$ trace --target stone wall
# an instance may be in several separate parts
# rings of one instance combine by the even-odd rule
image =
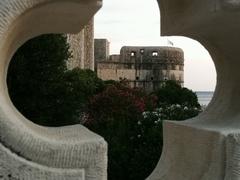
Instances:
[[[84,56],[85,54],[84,59],[85,59],[84,62],[84,69],[89,69],[94,70],[94,21],[93,18],[85,28],[85,36],[84,45],[85,51]]]
[[[70,50],[72,53],[72,57],[73,58],[69,59],[67,66],[68,66],[68,69],[73,69],[74,67],[78,67],[82,69],[84,68],[84,57],[85,59],[84,52],[84,33],[85,29],[83,29],[80,33],[76,34],[67,35],[67,39],[70,46]]]
[[[142,87],[147,91],[151,91],[159,88],[164,81],[169,80],[173,80],[183,86],[184,80],[184,54],[182,50],[178,48],[172,47],[122,47],[120,55],[113,55],[109,56],[108,60],[102,61],[97,61],[97,73],[100,78],[104,80],[113,80],[117,81],[126,80],[131,87]]]
[[[104,61],[108,59],[109,57],[109,48],[110,48],[109,46],[110,44],[108,40],[106,39],[94,39],[94,50],[95,58],[97,62],[102,61]]]
[[[68,42],[70,46],[70,50],[72,51],[72,56],[73,56],[69,61],[67,65],[68,67],[68,69],[72,69],[76,67],[78,67],[82,69],[89,69],[94,70],[94,19],[92,19],[84,28],[80,33],[76,34],[68,34],[67,36]]]

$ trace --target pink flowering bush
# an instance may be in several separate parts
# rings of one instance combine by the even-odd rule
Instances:
[[[107,86],[103,92],[96,95],[91,98],[88,107],[90,116],[89,121],[85,124],[99,124],[107,122],[114,120],[124,121],[123,118],[131,119],[135,119],[141,117],[141,115],[145,110],[153,108],[157,104],[154,103],[156,96],[149,96],[140,89],[133,89],[121,84],[116,84],[118,85],[113,85]]]
[[[163,141],[162,126],[164,120],[182,120],[196,116],[201,110],[201,109],[195,101],[195,96],[190,92],[176,85],[171,83],[172,84],[163,87],[155,94],[150,95],[139,89],[132,89],[123,84],[115,83],[106,87],[104,91],[96,95],[91,98],[88,107],[88,117],[85,124],[88,128],[104,137],[108,144],[108,159],[109,163],[108,168],[108,180],[145,180],[155,167],[161,154]],[[172,96],[177,94],[184,95],[185,98],[179,97],[174,99]],[[166,98],[158,99],[157,97],[164,97],[164,93],[173,99]],[[172,90],[167,92],[166,88]]]
[[[107,86],[103,92],[91,98],[88,107],[89,118],[85,125],[92,130],[105,138],[109,145],[108,158],[109,162],[108,175],[108,179],[116,180],[145,179],[150,173],[156,164],[159,156],[158,156],[161,149],[161,130],[154,130],[158,135],[153,135],[151,139],[148,133],[152,133],[152,127],[143,128],[138,124],[143,120],[142,112],[149,110],[154,109],[156,104],[156,96],[149,96],[140,89],[133,89],[121,84]],[[145,166],[140,166],[139,162],[143,165]]]

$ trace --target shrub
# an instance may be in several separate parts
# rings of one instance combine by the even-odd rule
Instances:
[[[152,93],[158,97],[158,105],[166,104],[167,105],[177,104],[189,107],[193,107],[200,108],[200,104],[198,102],[197,95],[192,91],[186,88],[184,88],[179,85],[174,81],[166,81],[164,85],[161,88],[154,92]]]
[[[146,179],[155,167],[161,154],[163,141],[162,132],[162,124],[164,120],[183,120],[197,115],[200,111],[200,109],[195,101],[195,96],[190,93],[191,91],[174,84],[170,84],[158,91],[158,93],[163,92],[166,94],[166,89],[170,89],[173,91],[168,94],[174,96],[183,94],[185,98],[166,99],[160,100],[153,94],[152,95],[148,95],[139,89],[132,89],[118,83],[113,85],[107,86],[107,88],[101,93],[91,98],[89,105],[89,119],[86,124],[89,128],[105,138],[109,145],[109,155],[108,153],[109,163],[108,176],[109,180],[134,180],[138,179],[141,180]],[[161,98],[163,94],[156,94]],[[171,89],[172,85],[176,89]],[[176,102],[181,102],[181,104],[177,104]]]
[[[149,129],[147,130],[139,128],[139,123],[143,118],[142,113],[146,110],[154,107],[154,98],[146,95],[142,90],[129,88],[121,84],[108,86],[103,92],[95,96],[90,100],[89,107],[89,112],[90,118],[86,125],[92,130],[104,137],[109,144],[109,155],[108,153],[109,163],[108,176],[110,180],[135,179],[137,174],[141,177],[145,176],[150,173],[157,160],[152,161],[152,151],[159,153],[160,147],[155,147],[159,145],[159,139],[157,136],[151,135],[157,140],[153,142],[153,139],[149,140],[149,134],[154,133]],[[145,162],[149,162],[147,167],[136,165],[138,161]],[[149,148],[145,148],[149,146],[149,142],[152,143]],[[162,131],[157,131],[160,136]],[[144,137],[145,142],[141,141]],[[148,149],[148,152],[143,152]]]

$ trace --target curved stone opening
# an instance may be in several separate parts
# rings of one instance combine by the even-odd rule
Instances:
[[[28,40],[32,38],[42,34],[46,34],[50,32],[56,33],[69,32],[76,32],[79,30],[79,26],[73,27],[69,27],[63,24],[59,21],[56,21],[55,16],[51,16],[52,9],[56,9],[55,10],[56,15],[62,16],[62,11],[73,15],[78,9],[75,3],[61,3],[52,3],[48,4],[43,3],[35,7],[21,15],[14,21],[14,23],[9,25],[8,31],[4,32],[4,38],[0,45],[4,47],[1,50],[2,61],[1,62],[1,94],[0,96],[3,103],[1,108],[2,114],[6,114],[6,116],[2,124],[4,129],[12,128],[18,131],[17,125],[11,127],[10,124],[15,123],[22,127],[26,126],[30,129],[33,127],[42,129],[39,127],[34,125],[23,117],[15,108],[8,96],[7,86],[6,82],[8,65],[13,55],[18,48]],[[21,131],[16,134],[10,134],[9,138],[12,138],[12,140],[6,140],[6,146],[15,146],[14,142],[17,142],[17,139],[15,135],[19,134],[20,137]],[[77,22],[73,21],[69,16],[65,16],[66,19],[64,21],[68,22],[69,21],[71,25]],[[70,12],[73,7],[74,11]],[[82,22],[78,20],[81,25]],[[53,26],[49,26],[50,23]],[[16,147],[11,147],[14,149]]]
[[[9,65],[7,79],[8,89],[11,100],[19,112],[28,119],[37,124],[44,126],[59,127],[69,125],[80,124],[81,120],[81,112],[83,112],[83,103],[79,103],[84,97],[75,96],[77,85],[73,86],[74,80],[72,80],[75,76],[67,67],[68,64],[72,55],[69,44],[67,39],[67,35],[61,34],[46,34],[34,38],[28,41],[21,46],[14,55]],[[68,78],[69,74],[73,78]],[[78,104],[77,97],[78,97],[79,102]]]
[[[166,122],[165,127],[165,148],[159,164],[154,172],[149,179],[201,179],[201,178],[217,180],[227,178],[238,177],[238,168],[234,169],[237,162],[238,146],[233,146],[239,144],[239,132],[238,128],[239,124],[239,88],[238,81],[239,77],[238,58],[238,34],[239,30],[238,21],[238,4],[231,1],[192,1],[186,0],[179,6],[177,1],[163,1],[160,4],[162,16],[162,31],[163,35],[180,35],[190,37],[199,41],[207,48],[213,57],[218,75],[215,95],[210,105],[204,113],[194,119],[179,123],[170,122]],[[31,16],[24,17],[17,19],[15,23],[11,24],[10,28],[2,33],[1,53],[3,61],[0,62],[1,82],[0,90],[1,110],[0,138],[1,144],[23,157],[30,160],[49,167],[62,168],[72,168],[89,167],[89,160],[95,165],[95,169],[91,170],[93,175],[87,174],[88,177],[95,177],[95,171],[99,173],[99,168],[104,166],[106,161],[100,161],[105,163],[96,165],[98,158],[97,156],[93,161],[85,158],[84,162],[75,154],[82,154],[82,150],[76,151],[76,142],[72,139],[81,137],[84,142],[99,142],[98,147],[93,148],[99,152],[99,146],[102,148],[104,155],[106,147],[103,140],[81,127],[57,128],[58,129],[45,128],[35,125],[28,121],[20,115],[12,105],[8,97],[6,83],[7,65],[15,50],[28,39],[41,34],[53,32],[58,33],[60,32],[53,27],[61,28],[63,33],[67,31],[74,31],[73,26],[78,23],[72,22],[72,29],[64,29],[69,26],[61,26],[59,22],[50,18],[54,4],[50,9],[43,10],[38,14],[31,13]],[[78,147],[86,150],[83,156],[88,157],[95,155],[96,151],[89,152],[89,145],[84,147],[78,140]],[[72,133],[73,129],[86,132],[81,136],[77,136],[79,133]],[[66,2],[60,7],[58,7],[61,11],[70,5]],[[71,13],[76,4],[74,2],[68,12]],[[55,159],[50,162],[48,161],[53,155]],[[57,17],[62,14],[59,12],[55,12]],[[106,175],[102,175],[99,179],[106,178]],[[71,19],[64,19],[71,23]],[[39,152],[37,156],[32,152]],[[177,136],[172,135],[173,131]],[[175,2],[177,6],[172,6]],[[39,12],[37,7],[35,12]],[[50,151],[52,156],[48,156]],[[66,152],[71,152],[69,156]],[[63,158],[65,154],[68,158]],[[44,29],[41,25],[45,25]],[[36,19],[40,20],[35,22]]]
[[[158,165],[151,176],[147,179],[185,179],[189,180],[194,179],[230,179],[234,177],[239,178],[234,164],[239,162],[237,155],[239,151],[237,148],[239,141],[239,86],[236,82],[239,77],[238,63],[238,36],[239,26],[236,19],[239,15],[238,7],[239,3],[232,1],[184,1],[182,5],[178,6],[179,2],[172,0],[173,1],[158,0],[161,12],[162,35],[186,36],[199,41],[209,52],[215,64],[217,75],[217,81],[216,88],[213,99],[207,109],[200,115],[192,119],[180,123],[170,122],[165,122],[165,139],[163,154]]]
[[[94,177],[97,179],[105,179],[106,175],[106,143],[102,138],[80,125],[56,128],[48,128],[37,125],[29,121],[18,112],[12,103],[9,97],[6,83],[8,66],[12,56],[18,48],[28,40],[43,34],[54,33],[75,33],[79,32],[101,6],[101,1],[78,1],[74,0],[64,1],[25,1],[6,1],[1,7],[1,11],[3,15],[1,19],[1,32],[0,53],[1,57],[0,68],[0,98],[1,102],[0,109],[0,148],[3,153],[4,162],[1,161],[1,166],[5,166],[9,172],[15,171],[14,178],[18,179],[20,174],[21,179],[27,179],[38,176],[37,172],[28,173],[34,168],[32,164],[42,165],[38,167],[42,173],[47,169],[53,173],[53,176],[47,178],[55,177],[60,179],[64,178],[57,175],[60,168],[65,173],[64,177],[77,177],[84,172],[84,178]],[[12,169],[8,167],[8,163],[16,165],[16,167],[28,167],[22,171],[29,172],[24,174],[18,169]]]
[[[79,3],[71,2],[61,2],[42,3],[38,3],[40,4],[26,12],[20,16],[15,20],[14,24],[10,26],[9,30],[5,34],[5,40],[1,43],[5,45],[2,53],[5,61],[1,61],[1,73],[4,73],[1,77],[4,84],[0,87],[4,88],[2,92],[4,92],[4,97],[8,99],[8,104],[12,104],[9,99],[8,96],[7,88],[6,84],[8,65],[13,55],[18,48],[27,41],[42,34],[55,33],[76,33],[87,23],[90,18],[87,14],[93,13],[96,9],[92,8],[90,11],[86,9],[86,6],[80,4],[80,6],[76,5]],[[86,17],[80,15],[77,19],[71,18],[80,10],[82,14],[86,14]],[[61,22],[67,22],[68,26]],[[59,16],[59,19],[56,19],[56,16]],[[53,12],[55,16],[52,16]],[[62,15],[65,14],[65,16]]]
[[[174,44],[182,49],[183,49],[185,58],[184,65],[184,87],[191,89],[191,90],[197,94],[199,103],[204,111],[209,104],[212,99],[215,90],[216,84],[216,71],[214,63],[209,53],[205,47],[197,41],[193,39],[185,37],[177,36],[169,36],[165,38],[167,38],[171,40]]]
[[[215,71],[215,67],[207,51],[204,47],[208,47],[192,41],[196,38],[192,37],[188,38],[181,36],[181,34],[176,34],[179,37],[169,37],[174,34],[165,34],[170,36],[161,39],[159,38],[160,26],[158,23],[156,28],[153,24],[155,23],[152,20],[155,15],[156,19],[156,22],[160,23],[158,18],[159,12],[156,5],[153,7],[157,8],[149,10],[150,2],[146,2],[146,3],[143,9],[140,5],[145,3],[143,1],[139,2],[134,2],[134,1],[118,4],[116,9],[109,3],[105,0],[106,9],[106,13],[109,17],[108,20],[104,19],[104,6],[99,15],[95,20],[97,24],[96,27],[97,29],[96,34],[97,38],[109,38],[110,46],[114,46],[111,53],[115,54],[119,54],[119,49],[123,46],[129,45],[140,46],[162,45],[173,46],[166,41],[168,40],[172,41],[176,46],[187,50],[186,46],[190,46],[191,51],[193,48],[195,53],[199,53],[199,51],[204,51],[205,61],[202,63],[200,57],[196,59],[198,62],[194,64],[196,69],[198,63],[201,68],[195,70],[190,71],[192,77],[196,73],[201,73],[201,72],[205,75],[209,71],[213,71],[211,78],[206,76],[205,79],[201,79],[199,75],[195,78],[199,78],[195,81],[202,81],[202,86],[204,86],[204,80],[209,79],[215,81],[216,75],[214,71]],[[184,9],[188,9],[191,8],[190,1],[186,1],[180,2],[170,1],[169,6],[179,6]],[[194,56],[189,56],[192,52],[187,52],[187,61],[194,61]],[[146,15],[142,12],[149,11],[152,17],[142,17]],[[187,42],[185,46],[181,44],[181,40],[185,38]],[[190,68],[191,64],[186,64],[185,60],[185,68]],[[132,57],[137,56],[134,50],[131,54]],[[211,87],[211,91],[215,90],[215,83]],[[209,70],[206,64],[210,63],[211,68]],[[155,29],[155,31],[151,31],[151,33],[149,33],[148,29]],[[110,6],[115,12],[111,14]],[[192,89],[193,85],[189,85],[188,88]],[[146,37],[150,39],[149,37],[153,37],[151,40],[145,39]],[[111,27],[107,24],[115,24]],[[185,78],[190,78],[187,75],[185,74]],[[155,37],[151,36],[157,32]],[[116,14],[116,19],[114,19],[114,14]],[[132,19],[136,20],[128,23]],[[203,88],[199,90],[209,90]],[[101,23],[106,26],[101,26],[100,22]],[[205,67],[200,65],[204,63]],[[175,22],[174,17],[172,22]],[[182,39],[177,41],[177,38]],[[188,121],[195,121],[192,119]],[[164,2],[159,2],[162,3],[164,6]],[[125,16],[128,19],[126,21]],[[194,89],[195,92],[198,89]],[[114,60],[114,56],[112,59],[111,60]],[[142,40],[144,38],[145,42]],[[198,52],[198,47],[200,49]],[[158,153],[158,158],[160,155]],[[125,20],[127,23],[124,23]],[[142,34],[140,33],[142,30]]]

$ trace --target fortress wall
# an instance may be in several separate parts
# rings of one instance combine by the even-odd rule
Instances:
[[[85,50],[84,57],[84,69],[89,69],[94,70],[94,21],[93,18],[85,28],[84,31],[85,35],[84,33],[84,46]]]
[[[84,52],[85,48],[84,47],[84,35],[85,29],[83,29],[80,33],[76,34],[71,34],[67,35],[69,46],[70,44],[70,51],[72,51],[72,57],[68,62],[67,67],[68,65],[68,69],[72,69],[76,67],[78,67],[82,69],[84,68],[84,57],[85,59]]]
[[[159,87],[163,81],[168,80],[172,80],[176,81],[181,85],[183,86],[184,76],[184,71],[175,69],[174,70],[170,69],[173,66],[168,66],[170,68],[165,69],[143,69],[136,71],[134,64],[129,63],[129,64],[124,63],[104,62],[99,62],[97,65],[97,71],[98,77],[99,77],[104,80],[113,80],[117,81],[124,80],[125,78],[131,87],[141,87],[145,89],[147,90],[145,91],[151,91]],[[126,68],[126,66],[130,67],[131,68]]]
[[[70,49],[72,52],[72,56],[73,56],[69,61],[67,65],[68,67],[68,69],[72,69],[76,67],[78,67],[82,69],[89,69],[94,70],[94,19],[92,19],[84,28],[80,33],[76,34],[69,34],[67,35],[69,46],[70,44]]]
[[[107,40],[101,39],[95,41],[95,55],[99,58],[94,58],[97,63],[97,69],[98,77],[104,80],[112,80],[119,81],[124,79],[128,82],[131,87],[142,87],[147,91],[151,91],[160,87],[163,81],[169,80],[173,80],[183,86],[184,78],[184,54],[182,49],[174,47],[142,47],[125,46],[121,48],[120,55],[113,55],[109,56],[109,58],[104,60],[103,58],[106,58],[106,44]]]

